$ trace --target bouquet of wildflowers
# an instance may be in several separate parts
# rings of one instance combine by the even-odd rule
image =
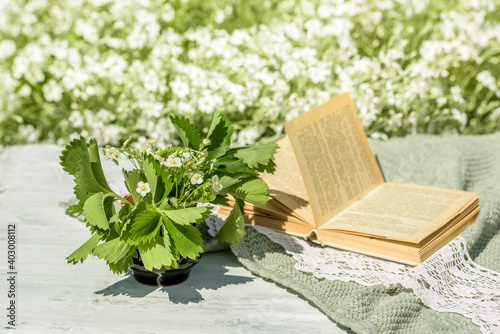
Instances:
[[[183,146],[158,146],[153,139],[136,149],[128,139],[121,148],[106,147],[101,150],[104,156],[118,163],[120,157],[126,157],[134,167],[130,170],[123,169],[125,184],[130,194],[124,197],[116,193],[109,187],[102,169],[97,141],[93,139],[88,141],[84,138],[75,139],[67,145],[60,158],[63,169],[75,178],[75,194],[79,202],[69,208],[72,214],[84,214],[86,225],[93,235],[66,259],[70,263],[82,262],[91,254],[105,260],[114,273],[127,272],[134,259],[140,257],[146,269],[177,267],[177,262],[182,258],[196,259],[203,250],[203,241],[195,225],[205,220],[211,211],[211,207],[195,205],[199,203],[227,204],[228,194],[235,198],[236,205],[215,238],[221,242],[238,243],[244,236],[243,211],[244,201],[263,206],[268,200],[267,185],[259,176],[259,172],[273,172],[275,167],[273,157],[277,148],[276,144],[230,148],[230,144],[233,128],[227,118],[216,112],[206,137],[202,139],[195,127],[186,117],[169,117],[183,142]]]

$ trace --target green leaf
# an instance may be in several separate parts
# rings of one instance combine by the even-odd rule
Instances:
[[[217,195],[215,199],[210,202],[210,203],[214,205],[229,206],[228,200],[225,196]]]
[[[84,205],[83,210],[85,217],[89,224],[96,226],[102,229],[107,230],[109,227],[108,217],[106,211],[105,204],[106,196],[101,193],[98,193],[93,195],[86,200]]]
[[[101,244],[95,247],[92,253],[94,255],[101,259],[105,259],[108,263],[116,263],[122,259],[129,251],[132,246],[128,244],[119,238],[116,238]]]
[[[98,244],[100,240],[100,236],[97,234],[95,234],[89,239],[81,246],[66,258],[67,262],[75,264],[79,262],[83,262],[92,252],[92,251],[97,244]]]
[[[192,194],[189,198],[189,201],[185,202],[185,206],[195,205],[198,203],[211,203],[215,198],[215,194],[214,196],[211,184],[206,184],[204,185],[199,187],[194,190]]]
[[[268,143],[268,144],[249,146],[242,147],[238,148],[233,148],[227,152],[227,156],[233,156],[240,159],[251,168],[260,172],[274,173],[276,166],[274,162],[274,156],[279,146],[275,143]]]
[[[145,210],[140,213],[134,218],[133,223],[130,230],[130,238],[139,243],[143,243],[147,242],[151,240],[157,235],[161,225],[160,222],[160,213],[153,211]]]
[[[161,210],[161,213],[166,216],[171,220],[178,224],[187,225],[194,223],[198,223],[203,221],[207,219],[212,209],[208,207],[192,207],[188,208],[174,210]]]
[[[85,192],[82,192],[83,195],[84,193],[84,197],[83,198],[79,198],[80,194],[77,194],[77,198],[79,201],[79,202],[75,204],[68,207],[68,213],[72,215],[78,215],[82,213],[83,211],[83,207],[85,203],[85,201],[93,194],[89,194]],[[75,194],[76,192],[76,188],[78,187],[75,187]]]
[[[191,225],[181,225],[176,223],[172,221],[167,217],[163,216],[164,224],[171,238],[172,248],[177,250],[178,254],[183,257],[187,258],[196,259],[203,250],[203,241],[197,228]]]
[[[171,240],[167,230],[166,231],[164,220],[162,216],[161,219],[161,232],[164,246],[169,249],[171,248]]]
[[[79,139],[75,139],[68,144],[60,157],[62,169],[75,177],[75,182],[79,190],[88,193],[107,192],[111,192],[104,175],[101,164],[98,151],[97,142],[92,139],[89,144],[86,143],[85,138],[81,137]]]
[[[219,182],[222,186],[223,187],[219,192],[219,194],[224,194],[228,192],[234,185],[242,181],[247,175],[239,175],[235,176],[233,175],[231,176],[225,175],[221,177],[220,176]]]
[[[207,137],[211,142],[207,149],[208,154],[206,158],[207,161],[211,160],[223,155],[229,149],[231,141],[231,137],[234,131],[234,129],[232,125],[228,119],[217,111],[215,111],[213,119]]]
[[[138,247],[141,259],[144,265],[147,270],[153,270],[153,268],[160,269],[163,267],[170,268],[168,267],[176,266],[176,259],[172,253],[170,247],[166,247],[163,243],[163,238],[158,237],[153,244],[149,245],[141,245]]]
[[[105,213],[108,221],[108,223],[111,218],[116,212],[114,204],[115,198],[112,196],[105,196],[104,199],[104,204],[103,202]]]
[[[134,169],[130,171],[126,171],[125,169],[121,169],[124,176],[125,182],[125,184],[128,190],[132,196],[134,201],[136,204],[143,199],[141,195],[136,191],[138,183],[139,182],[141,181],[146,182],[146,178],[145,176],[140,170]]]
[[[172,246],[173,242],[171,237],[166,228],[165,225],[166,218],[162,217],[161,219],[162,221],[162,225],[161,229],[163,241],[164,246],[169,249],[172,253],[173,257],[177,260],[181,258],[180,257],[178,251],[173,247]],[[173,265],[173,267],[177,268],[178,266],[176,261]]]
[[[136,248],[135,247],[131,247],[127,255],[126,255],[120,260],[114,263],[108,262],[107,263],[107,264],[112,272],[116,274],[126,273],[129,269],[129,265],[133,265],[132,254],[136,252]]]
[[[73,189],[74,189],[74,193],[76,198],[80,201],[88,197],[88,193],[79,189],[77,185],[75,185]]]
[[[175,127],[184,145],[192,148],[198,151],[200,142],[200,136],[194,125],[190,122],[188,118],[181,116],[172,116],[171,114],[170,119]]]
[[[157,162],[155,158],[150,155],[148,155],[143,158],[143,166],[146,179],[150,186],[151,190],[152,198],[155,198],[156,191],[158,182],[158,178],[155,166],[154,165],[155,160]]]
[[[220,242],[226,242],[232,244],[236,244],[240,242],[243,238],[245,234],[243,213],[244,201],[236,198],[234,207],[227,219],[225,220],[224,224],[218,232],[215,237],[216,240]]]
[[[76,138],[71,141],[65,148],[62,152],[60,159],[60,164],[65,171],[71,175],[75,176],[80,161],[82,160],[83,156],[87,151],[87,144],[84,137],[79,137],[81,138]]]
[[[163,165],[153,157],[149,154],[144,160],[143,166],[144,168],[146,180],[150,184],[152,197],[155,204],[160,202],[168,196],[174,185],[167,167]]]
[[[133,223],[138,215],[148,209],[147,203],[141,200],[130,210],[127,216],[122,218],[123,223],[122,226],[121,233],[120,237],[126,242],[132,245],[138,245],[139,243],[131,238],[131,230]],[[124,214],[128,212],[125,210]]]
[[[229,156],[229,150],[227,155],[223,156],[215,161],[214,166],[218,170],[229,173],[236,173],[249,174],[253,176],[257,176],[256,172],[246,164],[243,160],[233,156]]]
[[[101,187],[105,192],[112,192],[105,178],[100,159],[98,145],[96,139],[90,139],[88,147],[89,158],[93,174],[96,181]]]
[[[156,203],[161,202],[167,198],[168,198],[170,193],[173,188],[174,184],[172,181],[172,179],[167,167],[160,164],[159,169],[160,170],[157,169],[158,174],[160,177],[162,181],[163,185],[163,194],[159,200],[157,195],[156,199],[157,197]]]
[[[262,180],[257,178],[258,179],[245,180],[240,183],[233,186],[231,188],[228,192],[230,194],[234,197],[253,204],[260,206],[265,206],[269,198],[268,190],[268,186],[266,182]]]

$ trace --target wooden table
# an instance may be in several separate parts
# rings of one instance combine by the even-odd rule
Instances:
[[[83,333],[264,333],[346,333],[321,312],[298,295],[253,275],[241,265],[230,251],[205,254],[199,264],[193,268],[190,278],[182,284],[166,288],[155,288],[139,284],[128,274],[114,276],[103,261],[93,257],[82,264],[73,265],[67,264],[65,258],[91,236],[82,222],[67,215],[58,204],[72,197],[73,180],[58,166],[61,147],[52,145],[27,145],[8,148],[0,154],[0,216],[0,310],[0,329],[4,330],[8,320],[6,310],[11,300],[15,300],[17,333],[58,333],[62,332]],[[8,224],[16,225],[15,299],[8,298],[10,270],[7,261]],[[108,179],[117,178],[121,170],[110,163],[104,166]]]

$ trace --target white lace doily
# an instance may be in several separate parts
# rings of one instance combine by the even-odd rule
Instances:
[[[400,286],[413,290],[417,297],[427,306],[439,312],[451,312],[458,313],[470,319],[481,328],[482,333],[500,333],[500,274],[496,272],[480,266],[472,261],[468,253],[465,240],[461,237],[456,238],[420,265],[412,267],[359,254],[316,245],[308,241],[260,226],[251,226],[271,240],[281,245],[297,261],[295,268],[301,271],[311,273],[316,277],[330,280],[351,281],[367,286],[382,284],[388,288]],[[213,236],[223,224],[225,217],[213,213],[206,222],[209,227],[209,233]],[[218,208],[213,211],[217,212]]]

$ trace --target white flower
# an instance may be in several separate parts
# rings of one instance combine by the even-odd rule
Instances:
[[[161,15],[162,20],[163,20],[166,22],[171,22],[175,17],[175,11],[173,7],[170,4],[166,3],[163,8]]]
[[[140,193],[142,197],[146,196],[151,190],[149,183],[145,183],[141,181],[139,183],[138,181],[138,186],[136,190],[136,192]]]
[[[153,92],[157,91],[160,85],[160,83],[159,79],[156,74],[153,70],[148,70],[146,74],[145,74],[143,78],[144,86],[149,91]]]
[[[5,39],[7,40],[3,40],[0,44],[0,59],[9,57],[13,54],[14,54],[16,50],[16,46],[14,42],[11,40]]]
[[[215,175],[212,180],[213,182],[213,188],[215,192],[219,192],[222,188],[223,187],[221,183],[219,181],[219,177],[216,175]]]
[[[211,143],[210,139],[206,138],[205,137],[202,141],[202,144],[206,146],[210,145]]]
[[[62,98],[63,93],[63,89],[53,80],[51,80],[46,84],[44,85],[42,90],[47,101],[60,101]]]
[[[189,160],[191,157],[190,153],[186,152],[184,152],[182,153],[183,161]]]
[[[25,84],[26,85],[23,85],[19,91],[20,96],[25,97],[29,96],[30,95],[32,91],[31,87]]]
[[[73,90],[75,87],[80,86],[88,80],[88,75],[83,71],[79,71],[81,70],[76,71],[71,68],[68,68],[65,73],[63,79],[62,77],[62,82],[64,86],[67,90]]]
[[[120,157],[120,153],[116,148],[112,147],[106,147],[104,150],[104,157],[109,160],[111,160],[118,161]]]
[[[84,120],[81,113],[79,111],[73,110],[68,119],[71,123],[72,123],[73,127],[80,128],[84,125]]]
[[[451,110],[453,118],[457,120],[460,124],[460,130],[464,130],[467,123],[467,115],[464,113],[463,113],[456,109],[453,109]]]
[[[91,43],[95,43],[99,38],[99,33],[97,28],[95,27],[90,23],[82,20],[83,19],[80,19],[76,20],[76,27],[75,31],[78,35],[82,36],[85,40]]]
[[[244,129],[239,132],[237,141],[237,145],[242,146],[244,146],[250,144],[254,144],[260,135],[256,126],[252,126]]]
[[[289,60],[282,65],[281,70],[282,74],[285,76],[286,80],[291,80],[295,77],[300,74],[300,69],[296,62],[291,60]]]
[[[478,73],[476,77],[477,81],[494,92],[496,89],[496,81],[490,71],[485,70]]]
[[[151,148],[149,143],[146,137],[142,136],[140,137],[139,137],[137,142],[132,145],[138,149],[142,152],[149,153],[151,152]]]
[[[204,96],[201,97],[198,101],[198,109],[203,112],[208,113],[212,113],[215,109],[218,106],[222,104],[222,99],[216,94],[210,94],[207,90],[205,91],[204,92]]]
[[[173,93],[182,99],[188,95],[190,91],[188,84],[186,82],[182,81],[178,78],[176,78],[176,80],[170,83],[170,87],[171,87]]]
[[[179,157],[175,157],[172,155],[170,155],[167,159],[165,165],[168,167],[181,167],[182,165],[181,160]]]
[[[195,185],[196,184],[201,184],[203,183],[203,179],[204,173],[201,171],[196,171],[191,174],[191,183]]]
[[[439,103],[437,104],[441,106],[443,105],[447,102],[447,98],[445,97],[441,97],[443,96],[439,97],[436,100],[436,102]]]

